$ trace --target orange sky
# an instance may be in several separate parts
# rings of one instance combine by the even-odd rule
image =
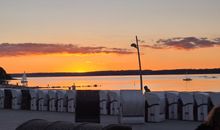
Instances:
[[[161,0],[128,0],[124,1],[114,0],[105,1],[101,0],[90,0],[86,1],[78,0],[48,0],[44,1],[28,0],[23,0],[19,2],[7,1],[0,1],[0,16],[1,20],[0,25],[0,66],[6,69],[8,73],[37,72],[79,72],[109,70],[131,70],[138,69],[138,64],[137,57],[135,48],[131,48],[130,44],[135,41],[135,35],[146,42],[141,43],[141,45],[147,45],[148,47],[141,46],[141,56],[143,69],[150,69],[154,70],[165,69],[200,68],[220,68],[220,60],[217,59],[220,57],[220,15],[219,0],[211,0],[213,1],[200,0],[199,4],[197,0],[181,0],[183,1],[171,0],[167,1]],[[32,45],[22,46],[21,43],[37,43],[34,48]],[[68,47],[69,43],[73,45],[70,49]],[[151,49],[159,46],[161,49]],[[162,38],[162,42],[157,42]],[[104,46],[104,50],[99,48]],[[1,43],[10,43],[8,45]],[[117,51],[113,53],[108,51]],[[90,49],[89,53],[85,52]],[[44,45],[39,46],[39,43]]]
[[[84,72],[88,71],[111,70],[119,70],[138,69],[137,54],[127,54],[123,55],[119,54],[108,54],[100,53],[98,54],[58,54],[38,55],[18,56],[0,57],[0,63],[2,67],[6,69],[10,73],[20,73],[24,71],[29,72]],[[162,50],[158,49],[142,48],[141,50],[143,54],[141,56],[143,69],[151,69],[155,70],[162,69],[169,69],[192,68],[215,68],[220,67],[220,60],[217,58],[220,57],[219,46],[214,48],[205,48],[193,50],[187,50],[165,49]]]

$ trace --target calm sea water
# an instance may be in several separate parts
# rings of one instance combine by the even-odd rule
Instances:
[[[88,76],[74,77],[76,76],[68,77],[28,77],[29,85],[30,86],[50,87],[55,86],[63,86],[62,90],[63,89],[67,89],[68,86],[72,86],[74,83],[77,87],[76,89],[80,90],[84,89],[93,90],[109,90],[130,89],[140,89],[139,81],[139,77],[138,75],[136,76]],[[187,75],[187,77],[192,79],[192,81],[184,81],[181,79],[186,78],[186,75],[147,75],[143,76],[143,81],[144,85],[146,85],[153,91],[208,91],[220,91],[220,74],[206,74],[202,75]],[[14,84],[19,83],[20,85],[20,80],[16,80],[12,82]]]

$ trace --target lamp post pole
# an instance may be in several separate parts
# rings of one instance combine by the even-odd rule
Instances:
[[[138,38],[136,35],[136,43],[131,44],[131,46],[136,48],[138,53],[138,56],[139,68],[140,82],[140,86],[142,92],[143,90],[143,84],[142,73],[141,60],[140,55],[140,51],[138,41],[139,43]]]
[[[143,84],[142,73],[141,60],[140,55],[140,51],[138,41],[139,43],[138,38],[136,35],[136,41],[138,54],[139,68],[140,82],[141,91],[143,91]]]

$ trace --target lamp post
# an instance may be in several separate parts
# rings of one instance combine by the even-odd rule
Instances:
[[[138,42],[138,38],[136,35],[136,43],[132,43],[131,46],[132,47],[136,48],[138,53],[138,56],[139,68],[140,82],[140,86],[142,92],[143,90],[143,85],[142,72],[141,64],[140,51],[138,43],[139,41]]]

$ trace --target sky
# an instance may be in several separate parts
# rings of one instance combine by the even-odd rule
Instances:
[[[139,42],[143,69],[150,69],[154,70],[167,69],[198,68],[220,68],[220,61],[218,57],[220,57],[220,1],[218,0],[135,0],[43,0],[39,1],[33,0],[0,0],[0,64],[8,73],[37,72],[80,72],[110,70],[131,70],[138,69],[137,51],[129,45],[134,42],[136,34],[140,40]]]

